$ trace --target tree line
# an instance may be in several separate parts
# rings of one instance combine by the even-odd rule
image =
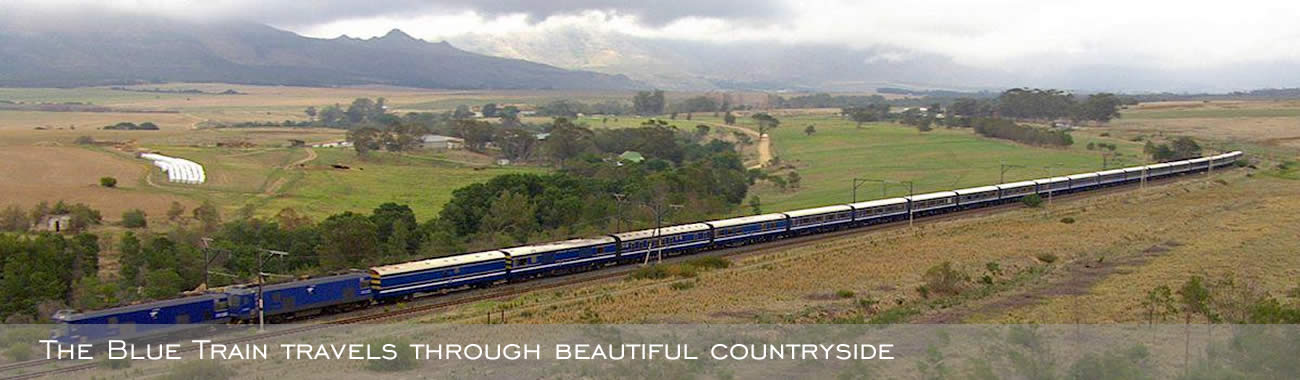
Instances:
[[[979,134],[988,137],[1006,139],[1030,145],[1065,147],[1073,144],[1073,139],[1067,131],[1017,124],[1011,120],[986,118],[979,118],[974,120],[973,125],[974,131]]]

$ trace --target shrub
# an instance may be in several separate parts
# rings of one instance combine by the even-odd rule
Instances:
[[[74,141],[75,144],[84,145],[88,145],[93,144],[97,141],[93,137],[89,136],[78,136]]]
[[[104,368],[117,370],[118,369],[125,369],[131,367],[131,359],[108,359],[101,362],[100,366]]]
[[[662,265],[657,264],[655,265],[643,267],[632,273],[628,278],[636,280],[647,279],[662,279],[670,276],[666,267]]]
[[[701,269],[721,269],[729,267],[732,263],[730,261],[724,258],[715,256],[704,256],[702,257],[694,258],[688,261],[688,264]]]
[[[673,283],[670,285],[671,289],[676,290],[685,290],[690,289],[695,287],[695,281],[679,281]]]
[[[836,290],[836,295],[840,298],[851,298],[855,296],[855,292],[854,292],[850,290],[838,290],[837,292]]]
[[[955,295],[960,293],[969,279],[968,275],[954,267],[951,262],[946,261],[930,268],[924,273],[923,278],[926,287],[929,292],[938,295]]]
[[[1040,261],[1050,264],[1058,260],[1058,258],[1056,255],[1049,253],[1042,253],[1035,256]]]
[[[1108,132],[1104,132],[1099,135],[1099,136],[1104,137],[1108,137],[1112,135]]]
[[[1066,224],[1071,224],[1075,222],[1075,219],[1071,217],[1065,217],[1061,219],[1060,218],[1060,222]]]
[[[117,184],[117,180],[113,177],[106,176],[100,178],[100,185],[104,187],[111,188],[115,187]]]
[[[187,360],[173,367],[170,373],[162,377],[164,380],[189,380],[193,379],[216,380],[225,380],[233,378],[238,374],[235,370],[225,367],[221,361],[208,359],[209,360]]]
[[[147,226],[147,220],[145,212],[139,209],[132,209],[124,212],[122,216],[122,222],[124,227],[131,228],[143,228]]]
[[[410,370],[415,368],[418,364],[413,352],[409,346],[411,343],[408,339],[399,337],[384,337],[373,339],[366,343],[369,347],[370,352],[384,353],[383,348],[386,345],[392,345],[394,350],[397,354],[393,360],[367,360],[365,367],[368,370],[378,372],[394,372]]]
[[[27,342],[13,342],[4,353],[10,360],[18,362],[30,360],[33,355],[33,349]]]
[[[1036,208],[1041,206],[1043,201],[1041,197],[1037,194],[1030,194],[1022,198],[1022,202],[1026,207]]]

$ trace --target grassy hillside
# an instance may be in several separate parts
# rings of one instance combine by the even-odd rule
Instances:
[[[781,163],[773,172],[778,175],[797,170],[802,179],[800,189],[782,190],[772,185],[760,185],[755,193],[761,198],[765,210],[776,211],[847,202],[852,199],[852,179],[856,177],[914,182],[915,192],[919,193],[993,184],[999,182],[1001,164],[1022,166],[1009,168],[1004,178],[1009,181],[1101,170],[1103,158],[1100,151],[1088,151],[1085,145],[1095,141],[1117,144],[1120,155],[1115,165],[1137,164],[1142,146],[1137,143],[1079,133],[1074,134],[1076,142],[1072,147],[1063,149],[1034,147],[1007,141],[981,137],[964,128],[952,129],[938,128],[928,133],[919,133],[915,128],[889,123],[872,123],[857,129],[855,123],[828,116],[783,117],[781,127],[771,132],[773,144]],[[858,190],[858,200],[881,198],[881,184],[874,182],[861,185]],[[886,188],[887,196],[907,195],[906,185],[891,185]],[[803,133],[807,125],[813,125],[817,132],[810,136]]]

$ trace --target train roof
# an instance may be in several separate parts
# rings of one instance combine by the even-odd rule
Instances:
[[[369,275],[360,271],[356,272],[320,277],[268,284],[263,286],[263,291],[272,291],[334,282],[352,279],[366,278]],[[233,294],[247,294],[251,292],[256,292],[258,286],[255,284],[242,284],[229,287],[226,292]]]
[[[606,236],[591,238],[581,238],[517,247],[502,249],[508,256],[526,256],[546,252],[605,244],[612,244],[617,241],[612,237]]]
[[[1172,166],[1172,164],[1170,163],[1159,163],[1155,164],[1146,166],[1148,170],[1155,169],[1163,168]]]
[[[1193,163],[1206,162],[1211,160],[1215,157],[1219,156],[1215,156],[1213,157],[1202,157],[1194,159],[1188,160],[1189,162]]]
[[[485,262],[495,260],[501,260],[507,258],[506,254],[500,251],[483,251],[485,252],[470,253],[403,263],[374,267],[370,270],[371,274],[382,276],[385,275],[402,273],[447,267],[451,267],[474,263]]]
[[[861,208],[865,208],[882,206],[906,203],[907,199],[900,197],[892,198],[874,200],[862,202],[854,203],[848,205],[856,209]]]
[[[1112,175],[1117,174],[1121,174],[1125,172],[1125,169],[1110,169],[1112,170],[1108,170],[1097,172],[1096,174],[1100,176]]]
[[[139,304],[122,306],[86,312],[81,312],[73,310],[62,310],[56,313],[53,318],[57,321],[64,322],[108,316],[174,306],[191,304],[201,302],[209,302],[215,299],[223,297],[225,295],[212,293],[185,297],[173,299],[148,302]]]
[[[1142,171],[1146,169],[1146,166],[1137,166],[1135,167],[1130,167],[1122,169],[1120,169],[1126,172],[1126,173],[1131,172],[1138,172]]]
[[[1000,184],[995,186],[1001,189],[1031,186],[1037,185],[1035,181],[1029,180],[1031,181],[1024,181],[1009,183]]]
[[[1070,175],[1065,177],[1071,180],[1083,179],[1094,178],[1098,176],[1098,173],[1092,172],[1094,173],[1083,173]]]
[[[1049,183],[1054,183],[1059,182],[1068,181],[1069,178],[1065,177],[1053,177],[1051,178],[1046,178],[1034,180],[1034,182],[1038,184]]]
[[[963,195],[975,193],[979,193],[993,191],[997,191],[999,187],[995,186],[980,186],[982,187],[977,187],[955,190],[953,192],[959,195]]]
[[[705,231],[710,229],[709,225],[704,223],[692,223],[690,224],[666,226],[659,229],[658,235],[667,235],[691,232]],[[611,235],[622,241],[629,241],[647,238],[656,236],[654,228],[642,230],[625,232]]]
[[[767,214],[748,216],[706,222],[716,228],[727,227],[747,224],[786,219],[786,215],[781,213],[772,213]]]
[[[852,207],[845,205],[834,205],[830,206],[826,206],[814,208],[789,211],[784,213],[785,214],[790,217],[799,217],[822,214],[838,212],[842,212],[853,211]]]
[[[943,192],[938,192],[916,195],[909,197],[904,197],[913,201],[923,201],[928,200],[948,197],[952,197],[957,195],[957,193],[950,191],[941,191]]]

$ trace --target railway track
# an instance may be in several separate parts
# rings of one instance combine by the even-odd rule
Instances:
[[[530,292],[612,279],[621,278],[637,270],[638,265],[621,265],[606,267],[569,276],[547,278],[474,291],[460,295],[433,295],[421,297],[428,301],[404,308],[308,324],[215,342],[226,344],[250,343],[255,341],[304,333],[340,325],[383,322],[399,320],[437,310],[481,301],[506,298]],[[776,249],[796,248],[827,239],[908,227],[907,219],[896,221],[789,238],[742,246],[663,258],[663,263],[673,263],[700,256],[742,257]],[[1018,201],[973,209],[957,211],[915,219],[913,225],[924,225],[997,213],[1023,207]],[[12,375],[0,375],[0,380],[31,379],[86,370],[100,366],[99,362],[87,362],[70,366]],[[1054,195],[1052,199],[1064,201],[1130,191],[1142,186],[1136,182],[1082,192]],[[40,359],[0,365],[0,374],[7,372],[60,362],[52,359]],[[1166,184],[1186,179],[1207,178],[1204,174],[1194,173],[1180,176],[1148,180],[1146,186]],[[178,352],[184,353],[192,352],[198,349],[197,345],[183,346]]]

